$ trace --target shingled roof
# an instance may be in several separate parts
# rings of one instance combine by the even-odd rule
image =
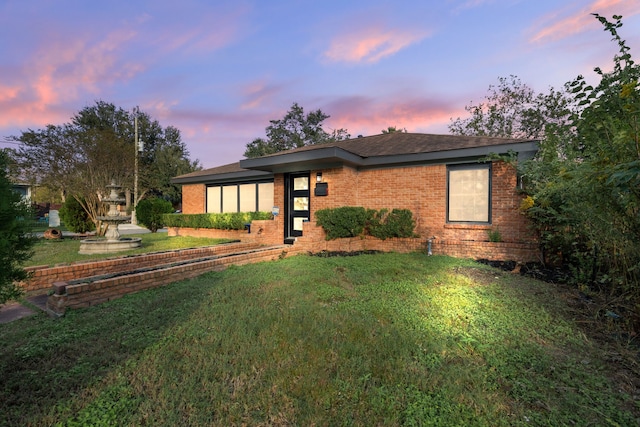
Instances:
[[[182,183],[229,180],[244,178],[258,179],[271,177],[273,173],[291,172],[336,167],[347,165],[358,168],[369,168],[419,164],[469,161],[492,153],[503,154],[512,151],[523,157],[531,157],[537,150],[537,141],[520,139],[428,134],[396,132],[329,143],[306,146],[252,159],[245,159],[235,163],[176,177],[173,182]]]

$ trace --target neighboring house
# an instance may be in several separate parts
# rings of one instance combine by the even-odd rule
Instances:
[[[23,200],[28,201],[26,202],[31,202],[32,187],[31,185],[27,183],[23,183],[13,182],[12,185],[12,189],[16,192],[22,196]]]
[[[519,209],[521,199],[518,176],[513,166],[500,160],[487,161],[490,155],[516,154],[519,161],[533,157],[538,149],[538,141],[530,140],[406,133],[399,132],[358,138],[339,142],[307,146],[262,157],[242,160],[236,163],[191,173],[174,178],[173,182],[182,185],[183,214],[249,211],[273,211],[277,214],[262,243],[289,243],[299,250],[376,249],[401,251],[416,250],[431,245],[433,252],[455,256],[532,261],[537,259],[537,245],[527,226],[527,220]],[[347,242],[326,242],[323,229],[315,224],[315,211],[339,206],[360,206],[373,209],[411,209],[416,220],[416,232],[421,238],[409,239],[351,239]],[[500,243],[488,242],[490,231],[499,236]]]

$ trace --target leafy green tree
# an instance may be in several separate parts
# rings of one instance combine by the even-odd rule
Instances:
[[[164,214],[173,213],[173,208],[171,202],[155,197],[152,197],[141,200],[137,207],[138,221],[153,233],[157,232],[158,229],[164,227],[163,216]]]
[[[98,217],[105,215],[107,208],[101,201],[107,190],[106,186],[114,181],[130,191],[134,188],[135,162],[134,132],[135,113],[138,119],[139,138],[144,144],[144,151],[139,154],[139,200],[147,194],[162,195],[175,202],[179,201],[180,193],[178,188],[169,181],[174,176],[199,169],[198,163],[189,161],[188,153],[177,129],[170,126],[164,129],[144,112],[130,112],[99,100],[95,105],[84,108],[73,117],[70,123],[59,125],[49,125],[43,130],[29,130],[11,138],[20,144],[15,156],[25,175],[38,185],[60,192],[64,201],[69,195],[76,198],[93,222],[100,235],[106,231]]]
[[[530,87],[523,83],[515,75],[508,77],[498,77],[498,86],[490,85],[485,101],[476,105],[472,104],[464,108],[471,116],[465,119],[459,118],[452,120],[448,130],[455,135],[467,135],[497,137],[536,139],[544,138],[549,129],[566,125],[569,121],[571,110],[571,100],[565,91],[557,91],[551,88],[547,94],[540,93],[536,94]]]
[[[32,216],[31,210],[18,193],[13,191],[11,182],[8,173],[10,161],[9,157],[4,150],[0,150],[0,265],[0,305],[21,295],[22,289],[15,283],[27,278],[27,274],[20,265],[31,257],[34,240],[29,233],[29,223]]]
[[[330,117],[319,109],[311,112],[305,116],[303,108],[295,102],[282,120],[270,120],[270,124],[265,130],[267,139],[257,138],[247,144],[244,156],[248,158],[258,157],[305,146],[348,139],[350,136],[345,129],[338,129],[328,133],[322,127],[322,122]]]

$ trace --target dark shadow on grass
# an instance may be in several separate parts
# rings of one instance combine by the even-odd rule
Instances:
[[[65,317],[54,320],[43,314],[0,326],[0,376],[1,380],[0,399],[3,403],[0,413],[0,425],[30,425],[42,423],[43,417],[50,416],[56,406],[81,393],[86,387],[99,381],[115,368],[129,360],[138,358],[146,348],[155,344],[173,327],[187,320],[201,305],[208,290],[208,286],[191,287],[188,280],[159,288],[126,296],[116,301],[85,309],[70,310]],[[207,283],[213,286],[216,282],[216,273],[212,273]]]

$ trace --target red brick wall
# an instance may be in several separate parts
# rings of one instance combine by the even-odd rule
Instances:
[[[314,245],[319,248],[331,246],[324,239],[324,231],[315,225],[315,212],[320,209],[344,206],[361,206],[374,209],[393,208],[411,209],[416,220],[416,232],[420,237],[417,243],[401,243],[402,247],[416,247],[424,244],[426,238],[436,237],[435,245],[441,253],[457,256],[480,258],[489,248],[479,248],[474,244],[467,244],[468,250],[459,246],[464,242],[488,242],[488,232],[497,229],[501,235],[502,247],[508,244],[526,244],[525,255],[512,247],[514,257],[504,254],[509,260],[521,256],[527,260],[537,259],[534,236],[529,232],[526,218],[520,213],[519,208],[522,197],[517,190],[517,177],[515,168],[503,162],[494,162],[492,166],[492,225],[462,224],[446,224],[447,165],[410,166],[382,169],[362,170],[346,167],[311,171],[312,188],[310,205],[311,219],[309,223],[305,223],[303,237],[297,240],[305,250],[312,250]],[[280,207],[280,215],[274,220],[277,228],[275,243],[283,240],[285,202],[284,197],[284,174],[276,174],[274,178],[274,205]],[[322,172],[322,181],[328,184],[328,195],[319,197],[313,194],[316,172]],[[394,250],[399,245],[388,240],[380,244]],[[490,249],[496,257],[501,256],[502,249]],[[189,196],[183,192],[183,204]],[[353,241],[348,246],[358,246]],[[203,206],[199,212],[204,212]]]
[[[228,256],[203,260],[198,262],[178,266],[171,265],[158,269],[83,283],[73,284],[62,282],[57,282],[52,285],[54,293],[47,298],[47,312],[58,315],[63,315],[68,308],[78,308],[91,306],[122,297],[127,294],[168,284],[177,281],[192,278],[209,271],[216,271],[221,270],[232,264],[237,265],[277,259],[282,256],[285,248],[281,247],[274,247],[263,249],[250,250],[240,253],[233,252]],[[235,250],[240,249],[236,245]]]
[[[182,186],[182,211],[186,214],[197,214],[206,212],[206,188],[204,184],[190,184]]]
[[[447,169],[446,165],[419,166],[358,171],[350,167],[322,170],[323,181],[328,183],[328,196],[322,197],[311,196],[311,222],[304,225],[303,236],[295,243],[303,250],[390,250],[404,252],[425,247],[426,239],[436,237],[432,245],[433,253],[464,257],[496,259],[510,259],[522,261],[535,261],[539,257],[535,239],[529,231],[526,218],[520,213],[519,208],[522,197],[517,190],[517,177],[515,168],[503,162],[494,162],[492,166],[492,225],[462,224],[446,224],[446,209]],[[361,206],[374,209],[408,208],[413,212],[419,239],[389,239],[381,242],[371,238],[344,239],[340,242],[328,242],[324,240],[324,231],[315,224],[315,212],[320,209],[342,206]],[[488,244],[488,232],[496,229],[500,232],[501,242]],[[311,171],[314,178],[317,171]]]
[[[52,283],[72,280],[85,277],[115,273],[143,268],[154,267],[167,263],[171,263],[198,258],[227,254],[233,251],[243,251],[257,248],[259,244],[252,242],[245,242],[223,245],[218,245],[187,249],[160,252],[131,256],[115,257],[103,260],[98,260],[58,265],[53,267],[41,266],[24,268],[31,274],[30,280],[20,283],[25,292],[33,293],[50,288]]]

